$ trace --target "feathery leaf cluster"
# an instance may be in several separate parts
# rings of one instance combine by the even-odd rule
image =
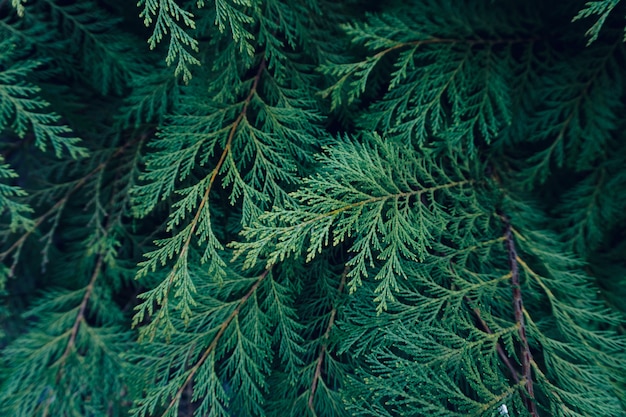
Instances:
[[[626,414],[626,295],[625,232],[626,149],[624,131],[626,47],[619,0],[577,2],[428,0],[374,4],[320,0],[142,0],[133,6],[119,0],[15,0],[0,4],[0,296],[0,414],[10,416],[176,417],[289,416],[616,416]]]

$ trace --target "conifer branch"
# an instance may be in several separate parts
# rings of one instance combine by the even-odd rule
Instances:
[[[75,344],[76,339],[81,323],[85,322],[86,318],[85,316],[88,303],[93,293],[97,279],[101,274],[105,259],[106,253],[100,251],[98,255],[90,280],[85,288],[85,292],[79,306],[77,314],[72,327],[70,333],[64,352],[58,362],[61,366],[65,362]],[[105,234],[108,234],[113,222],[112,216],[107,215],[106,222],[103,229]],[[101,164],[103,169],[109,161],[122,153],[125,147],[120,147],[111,157]],[[59,367],[56,379],[58,383],[62,375],[63,368]],[[116,193],[112,191],[110,204],[112,206]]]
[[[315,371],[311,385],[308,402],[308,406],[315,416],[314,398],[322,372],[322,368],[327,348],[327,345],[330,333],[334,325],[337,311],[337,303],[333,303],[335,304],[332,308],[328,324],[322,338],[322,342],[316,363]],[[340,296],[345,286],[347,275],[350,267],[346,266],[341,276],[340,284],[337,290],[337,296]]]
[[[524,307],[521,290],[518,257],[511,225],[509,220],[504,214],[501,217],[505,227],[506,246],[511,273],[511,283],[513,299],[513,305],[515,318],[518,328],[521,346],[522,375],[525,382],[525,387],[527,395],[525,404],[532,417],[539,417],[538,411],[535,402],[534,385],[532,371],[532,367],[533,359],[527,336],[524,315]]]
[[[518,372],[513,365],[501,344],[498,341],[496,344],[496,349],[499,356],[502,361],[507,367],[512,377],[517,385],[520,381]],[[473,312],[480,325],[485,332],[491,335],[494,334],[490,327],[487,323],[482,317],[480,309],[474,305],[474,303],[467,295],[463,298],[465,298]]]
[[[0,145],[11,157],[0,166],[0,295],[0,414],[14,417],[106,415],[143,417],[315,415],[319,417],[428,415],[613,417],[625,409],[623,307],[601,300],[603,291],[620,301],[624,278],[619,256],[626,243],[619,229],[625,222],[626,146],[621,140],[626,79],[622,66],[626,51],[615,14],[620,0],[591,0],[575,19],[596,15],[599,21],[589,34],[596,42],[585,47],[584,29],[568,22],[582,6],[563,2],[543,8],[541,2],[390,2],[353,8],[345,2],[226,0],[138,0],[140,20],[128,14],[123,0],[0,0],[0,63],[5,109],[0,127],[12,132]],[[149,44],[167,54],[163,64],[138,43],[143,32]],[[136,140],[147,128],[155,133],[147,147]],[[188,84],[193,66],[207,64]],[[137,341],[128,325],[140,327]]]
[[[326,218],[335,216],[344,212],[378,202],[410,197],[416,196],[419,201],[424,193],[431,193],[436,191],[474,183],[474,180],[463,180],[445,184],[428,187],[408,192],[402,192],[380,196],[370,198],[352,203],[346,205],[321,214],[315,217],[289,227],[285,229],[293,229],[317,222]]]
[[[518,256],[517,261],[522,267],[535,281],[542,289],[548,298],[553,309],[560,308],[557,295],[549,287],[539,274],[536,273],[522,258]],[[576,333],[577,341],[586,347],[590,351],[594,351],[602,355],[606,355],[604,352],[600,351],[589,342],[588,337],[581,333],[580,325],[572,315],[566,312],[562,316],[571,330]],[[592,359],[593,363],[600,368],[604,366],[600,360],[596,357]],[[524,308],[524,314],[528,321],[532,323],[532,320],[528,312]],[[514,234],[519,235],[519,233],[513,229]]]
[[[101,271],[104,261],[104,254],[99,254],[92,275],[88,284],[85,289],[85,293],[79,306],[77,315],[73,324],[65,350],[58,362],[61,365],[65,362],[75,344],[76,338],[81,324],[85,319],[86,308],[89,300],[93,292],[97,278],[100,276]],[[57,374],[57,383],[61,379],[63,367],[60,368]]]
[[[580,85],[574,96],[570,100],[566,112],[559,112],[559,116],[562,114],[568,114],[562,121],[557,119],[556,122],[561,124],[554,138],[549,145],[541,152],[537,154],[536,159],[541,159],[537,164],[543,171],[548,171],[550,162],[553,156],[556,155],[558,165],[561,166],[564,162],[564,153],[563,148],[568,145],[565,141],[574,142],[577,140],[568,137],[568,132],[570,134],[585,135],[585,124],[591,123],[591,120],[585,120],[589,115],[581,116],[586,112],[585,106],[593,102],[592,91],[593,85],[600,79],[616,49],[623,42],[615,41],[604,55],[592,68],[592,72],[588,75],[586,80]],[[549,135],[546,139],[550,139]]]
[[[47,5],[54,11],[63,17],[66,21],[71,23],[81,33],[92,42],[94,47],[107,54],[112,55],[110,58],[110,62],[115,65],[120,65],[119,57],[113,55],[105,42],[96,35],[91,28],[74,15],[69,12],[66,7],[61,6],[53,0],[46,0]]]
[[[489,45],[489,46],[505,44],[528,43],[536,42],[539,39],[534,37],[524,38],[485,39],[471,39],[449,38],[440,38],[434,37],[429,39],[411,41],[409,42],[401,42],[380,51],[368,59],[373,60],[377,60],[381,58],[392,51],[406,47],[417,47],[425,45],[440,44],[464,44],[471,47],[477,45]]]
[[[99,173],[107,167],[110,162],[121,155],[126,149],[140,141],[142,138],[125,143],[121,146],[104,161],[99,164],[91,171],[77,181],[72,188],[68,190],[64,196],[53,205],[53,206],[40,216],[37,219],[29,229],[8,248],[4,251],[0,253],[0,262],[2,262],[13,252],[20,249],[25,242],[37,229],[45,220],[64,206],[72,195],[86,184],[91,178]],[[10,272],[10,276],[12,275],[15,264],[15,262]]]
[[[235,120],[230,127],[225,146],[214,168],[211,173],[206,189],[189,226],[189,231],[185,240],[179,252],[178,259],[182,259],[186,257],[194,235],[200,221],[201,215],[205,206],[209,203],[209,196],[218,175],[227,157],[231,150],[233,139],[238,129],[240,124],[247,116],[247,110],[252,99],[257,92],[258,85],[262,74],[266,67],[266,63],[264,58],[259,65],[259,67],[253,79],[252,85],[248,94],[244,100],[242,109]],[[176,277],[177,278],[178,262],[169,273],[167,279],[167,286],[164,294],[159,302],[163,306],[168,298]],[[139,271],[139,274],[147,273],[147,267],[143,270]]]
[[[163,416],[167,415],[169,411],[173,409],[180,400],[186,388],[192,381],[197,372],[209,356],[216,348],[221,338],[240,311],[243,306],[247,301],[256,291],[271,270],[271,268],[265,270],[257,279],[250,289],[248,291],[239,301],[236,307],[232,312],[220,326],[218,332],[214,337],[210,344],[196,363],[190,370],[188,375],[175,394],[165,410],[161,415]]]
[[[477,45],[486,45],[491,46],[505,44],[528,43],[536,42],[539,39],[534,37],[528,38],[494,39],[469,39],[443,38],[431,37],[433,38],[404,42],[398,42],[394,45],[381,50],[373,55],[367,57],[364,62],[371,62],[376,63],[385,56],[390,53],[397,50],[409,47],[415,48],[427,45],[440,45],[463,44],[471,48]],[[345,73],[337,83],[338,84],[350,77],[363,68],[356,65],[351,71]]]

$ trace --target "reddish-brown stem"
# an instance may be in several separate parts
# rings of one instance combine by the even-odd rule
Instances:
[[[527,337],[524,315],[524,308],[521,289],[519,267],[517,260],[518,256],[510,222],[506,216],[500,216],[505,226],[505,242],[508,255],[511,274],[511,282],[515,320],[517,324],[520,339],[521,349],[522,374],[525,382],[525,387],[527,395],[526,406],[532,417],[539,417],[535,401],[533,377],[532,376],[532,364],[533,360]]]
[[[261,274],[250,289],[239,301],[236,307],[221,325],[217,333],[207,348],[194,366],[190,370],[189,374],[183,383],[179,388],[168,405],[162,416],[166,415],[177,403],[180,399],[187,386],[192,382],[193,378],[209,356],[215,349],[219,341],[233,320],[238,314],[242,307],[258,288],[270,271],[270,269],[267,269]]]
[[[518,383],[520,382],[518,372],[510,360],[508,356],[499,342],[496,345],[496,349],[499,356],[501,360],[507,367],[515,382]],[[493,334],[493,332],[489,326],[483,318],[479,309],[472,304],[474,304],[470,298],[466,296],[465,298],[473,312],[483,330],[484,331],[489,334]]]
[[[100,274],[104,259],[104,255],[100,254],[97,259],[91,278],[85,290],[85,293],[80,304],[76,318],[72,327],[68,341],[64,352],[59,361],[60,365],[66,360],[75,344],[76,338],[81,324],[85,319],[85,313],[88,302],[91,296],[97,279]],[[61,367],[57,376],[57,383],[61,376]]]
[[[86,308],[95,286],[96,281],[100,275],[104,262],[105,255],[103,253],[99,253],[93,271],[78,309],[78,312],[73,324],[67,344],[63,354],[59,360],[60,365],[66,360],[75,344],[78,333],[81,323],[85,321]],[[119,149],[108,159],[99,166],[102,170],[109,161],[122,153],[126,146],[124,146]],[[107,231],[111,226],[112,219],[107,217],[105,228]],[[56,378],[58,382],[62,374],[62,368],[60,367]],[[112,204],[115,193],[114,191],[111,195],[111,199],[110,204]],[[82,179],[86,181],[86,177]]]
[[[311,385],[309,398],[308,401],[308,407],[315,415],[314,404],[314,398],[322,372],[323,363],[327,347],[327,343],[336,318],[337,309],[336,302],[331,311],[328,324],[322,337],[322,342],[316,363],[315,371]],[[338,297],[343,291],[349,269],[346,265],[341,276],[340,284],[337,291]]]

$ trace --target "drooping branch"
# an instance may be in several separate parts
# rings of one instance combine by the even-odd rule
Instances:
[[[499,342],[496,345],[496,350],[501,360],[507,367],[513,379],[516,383],[520,383],[519,375],[518,371],[510,360],[504,349]],[[494,333],[493,332],[487,323],[482,317],[480,309],[474,305],[473,301],[468,297],[466,295],[465,299],[468,303],[480,325],[483,331],[490,335]]]
[[[191,369],[188,375],[177,391],[173,396],[166,410],[160,415],[164,416],[167,415],[172,408],[178,403],[188,385],[190,385],[194,377],[205,362],[212,352],[214,352],[221,338],[240,311],[243,306],[247,301],[256,291],[262,282],[270,272],[270,269],[266,269],[256,280],[252,286],[244,296],[240,298],[235,309],[231,313],[221,324],[218,331],[207,348],[205,350],[202,355]]]
[[[93,273],[88,284],[78,309],[78,312],[75,319],[63,354],[59,360],[59,364],[63,364],[70,354],[72,349],[75,345],[77,335],[81,325],[85,320],[87,305],[93,293],[96,282],[102,271],[101,271],[104,264],[104,255],[100,254],[97,259],[95,266],[94,265]],[[57,383],[61,379],[63,367],[60,367],[57,376]]]
[[[316,366],[315,371],[311,385],[308,403],[309,408],[315,415],[314,404],[314,397],[321,377],[324,358],[326,353],[329,336],[335,321],[337,310],[337,304],[334,302],[326,329],[322,337],[322,342],[316,362]],[[345,286],[347,275],[349,271],[349,267],[346,266],[341,276],[340,284],[337,290],[337,297],[342,293]]]
[[[142,142],[146,138],[141,136],[136,139],[123,144],[104,161],[99,164],[92,170],[84,176],[75,182],[73,186],[69,188],[65,195],[44,213],[37,218],[32,227],[28,230],[7,249],[0,253],[0,262],[3,262],[11,253],[16,253],[15,258],[10,270],[9,276],[13,275],[17,262],[21,248],[29,237],[50,217],[58,211],[63,209],[72,195],[88,183],[90,179],[102,171],[107,168],[108,164],[113,161],[125,152],[130,147]]]
[[[262,74],[266,67],[265,61],[261,61],[249,92],[243,103],[242,109],[237,117],[230,127],[228,137],[222,153],[215,167],[211,173],[209,183],[201,201],[197,209],[191,224],[191,230],[180,253],[180,257],[183,257],[187,251],[191,243],[191,239],[198,225],[203,208],[208,202],[210,193],[220,171],[228,154],[231,150],[233,139],[243,119],[247,117],[247,110],[252,99],[257,92],[258,85]]]
[[[533,377],[532,374],[532,364],[533,360],[528,341],[526,330],[524,315],[524,308],[520,282],[520,276],[517,251],[509,219],[504,214],[501,218],[505,227],[505,241],[511,273],[511,283],[515,320],[518,327],[520,342],[522,372],[522,376],[524,380],[527,397],[525,403],[528,410],[533,417],[539,417],[535,401]]]
[[[89,282],[85,288],[85,292],[78,308],[78,311],[70,332],[68,340],[64,352],[59,360],[59,364],[62,364],[66,361],[76,344],[76,339],[81,325],[86,322],[87,306],[92,297],[98,278],[102,276],[103,268],[105,265],[105,254],[103,250],[98,255]],[[108,235],[112,226],[113,220],[109,214],[107,214],[104,229],[105,236]],[[102,170],[110,160],[120,155],[126,147],[122,147],[117,151],[102,165]],[[60,367],[56,378],[58,384],[63,372],[63,368]],[[112,206],[115,194],[113,191],[108,205]]]
[[[244,99],[242,109],[234,121],[229,128],[226,143],[217,163],[211,172],[208,184],[202,198],[190,223],[190,230],[178,255],[178,259],[185,259],[192,243],[192,239],[200,223],[201,217],[204,207],[208,205],[210,194],[226,159],[227,155],[231,152],[233,139],[241,123],[247,116],[248,108],[253,98],[257,93],[258,86],[262,75],[266,68],[266,61],[262,60],[253,79],[252,85],[246,98]],[[177,266],[174,267],[167,276],[167,288],[160,304],[165,305],[175,281],[177,270]],[[145,271],[140,271],[140,275],[147,273],[147,267]]]

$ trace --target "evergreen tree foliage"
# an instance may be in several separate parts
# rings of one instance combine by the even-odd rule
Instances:
[[[121,417],[344,416],[626,416],[626,143],[623,138],[626,82],[623,5],[619,0],[576,2],[432,0],[377,2],[310,0],[140,0],[136,5],[116,0],[13,0],[0,5],[0,415]]]

